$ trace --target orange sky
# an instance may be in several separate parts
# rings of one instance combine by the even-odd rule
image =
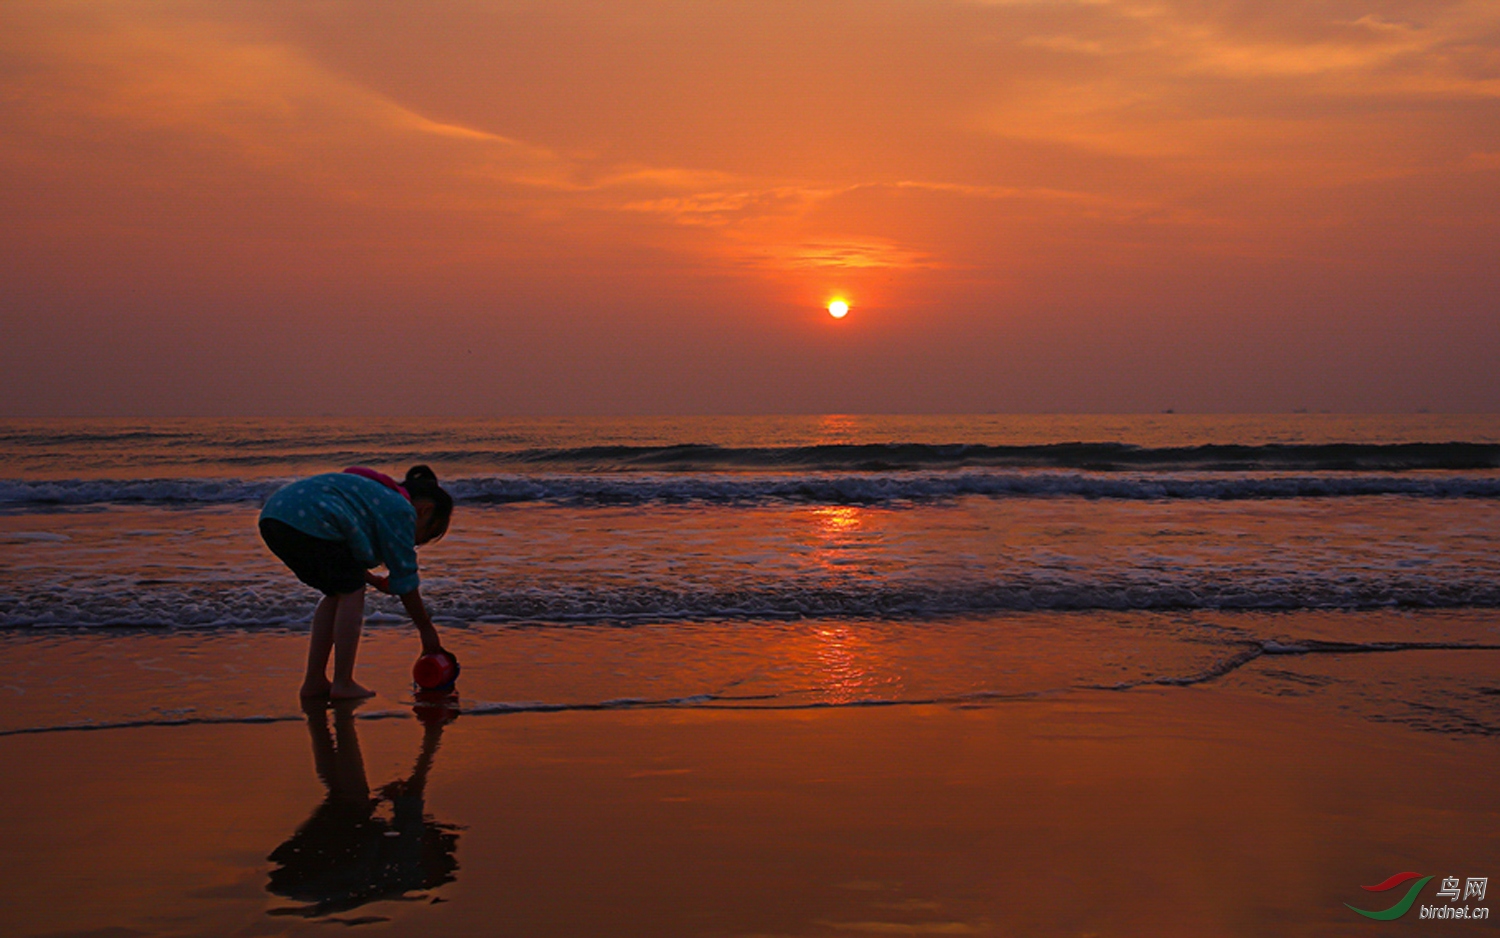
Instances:
[[[1500,395],[1500,3],[1116,0],[625,2],[10,2],[0,6],[0,386],[2,414],[180,414],[1278,410],[1497,410]],[[837,294],[854,310],[838,322],[821,310]]]

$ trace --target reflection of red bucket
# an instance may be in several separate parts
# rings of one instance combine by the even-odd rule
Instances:
[[[455,692],[439,690],[440,691],[418,691],[415,695],[414,715],[426,726],[440,726],[451,722],[457,718],[461,712],[459,698]]]
[[[458,672],[456,659],[444,652],[419,656],[413,667],[413,679],[419,688],[429,690],[446,689],[453,685]]]

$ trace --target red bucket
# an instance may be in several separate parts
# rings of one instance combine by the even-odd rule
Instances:
[[[423,655],[414,663],[412,673],[415,684],[424,690],[446,689],[452,686],[458,674],[457,662],[451,655],[445,652]]]

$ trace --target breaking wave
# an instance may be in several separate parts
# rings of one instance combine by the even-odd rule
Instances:
[[[694,620],[921,619],[1014,611],[1356,610],[1392,608],[1500,608],[1500,584],[1482,575],[1456,579],[1431,579],[1374,572],[1353,576],[1336,572],[1216,578],[1212,573],[1184,573],[1153,579],[1144,575],[1107,580],[1029,575],[985,583],[871,582],[831,585],[784,582],[738,588],[673,589],[640,585],[597,588],[553,586],[501,590],[460,583],[444,587],[434,613],[451,622],[620,623]],[[166,584],[140,587],[76,589],[46,588],[0,595],[0,628],[100,627],[244,628],[304,623],[311,611],[305,590],[269,583],[259,587]],[[406,623],[395,601],[382,597],[371,606],[370,625]]]
[[[939,501],[969,496],[996,498],[1065,497],[1138,500],[1187,499],[1223,500],[1352,497],[1393,495],[1426,498],[1500,498],[1500,476],[1319,474],[1279,475],[1141,473],[1123,474],[1047,471],[933,472],[898,473],[669,475],[665,474],[514,475],[454,479],[448,487],[460,501],[476,504],[548,503],[574,506],[667,503],[746,505],[783,503],[872,504]],[[121,504],[184,506],[261,502],[288,480],[280,479],[130,479],[0,480],[0,506],[16,509]]]
[[[528,464],[584,465],[597,468],[641,468],[699,471],[723,469],[802,469],[820,471],[883,471],[975,467],[1031,469],[1245,471],[1354,471],[1475,470],[1500,468],[1500,445],[1463,442],[1379,444],[1286,444],[1240,445],[1212,444],[1175,447],[1149,447],[1117,442],[1080,442],[1021,445],[895,443],[837,444],[783,447],[729,447],[712,445],[610,446],[522,450],[507,454],[508,459]]]

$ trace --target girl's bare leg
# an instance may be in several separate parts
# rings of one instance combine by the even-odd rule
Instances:
[[[326,675],[327,662],[334,645],[334,623],[338,597],[324,596],[318,605],[313,616],[306,674],[300,693],[301,697],[325,697],[329,695],[332,686]]]
[[[354,666],[362,629],[365,593],[362,587],[358,592],[343,594],[336,597],[336,608],[333,618],[333,643],[334,673],[329,695],[333,699],[349,699],[373,696],[375,692],[356,683],[353,678]]]

